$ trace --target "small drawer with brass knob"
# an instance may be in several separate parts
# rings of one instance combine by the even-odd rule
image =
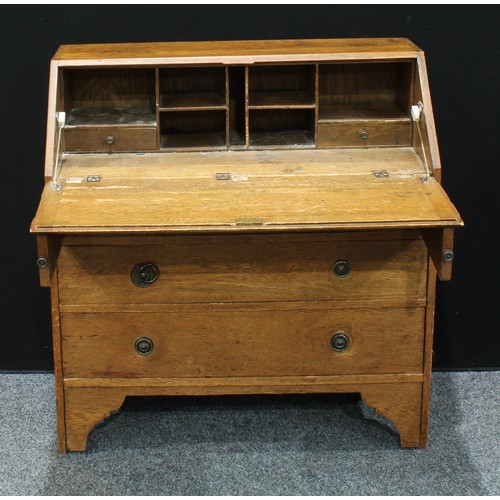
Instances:
[[[150,126],[143,126],[139,127],[127,126],[104,126],[99,127],[85,126],[72,126],[64,128],[64,143],[65,151],[70,152],[124,152],[133,151],[138,152],[153,151],[157,150],[157,128]]]
[[[324,121],[320,120],[318,127],[318,147],[352,147],[385,146],[409,146],[411,139],[411,123],[409,118],[400,118],[402,119],[380,120],[338,120]]]

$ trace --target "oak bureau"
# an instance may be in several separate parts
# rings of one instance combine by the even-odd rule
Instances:
[[[436,276],[450,280],[453,255],[453,230],[463,222],[440,185],[441,168],[423,51],[406,39],[307,40],[71,45],[60,47],[51,63],[44,190],[31,230],[37,236],[41,285],[51,287],[59,451],[85,451],[88,434],[95,424],[120,407],[126,396],[310,393],[359,393],[364,401],[396,424],[403,447],[423,447],[427,445]]]

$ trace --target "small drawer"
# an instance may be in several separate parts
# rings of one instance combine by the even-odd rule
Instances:
[[[424,308],[342,309],[308,309],[280,310],[278,304],[270,304],[257,310],[192,310],[188,312],[156,313],[138,312],[134,313],[62,314],[62,350],[64,377],[202,377],[367,374],[422,373]]]
[[[359,147],[382,146],[409,146],[411,142],[411,122],[408,120],[386,121],[371,121],[339,121],[319,122],[318,129],[318,147]]]
[[[108,246],[63,246],[59,258],[59,280],[61,304],[70,305],[197,303],[340,300],[385,298],[390,299],[421,299],[425,297],[427,253],[423,240],[364,241],[313,241],[290,241],[285,243],[271,237],[227,238],[220,236],[208,240],[192,237],[189,243],[175,243],[165,238],[165,244]]]
[[[80,152],[116,152],[139,151],[153,151],[157,149],[157,129],[154,127],[133,127],[129,126],[125,127],[114,126],[88,127],[70,127],[64,129],[64,139],[65,151]]]

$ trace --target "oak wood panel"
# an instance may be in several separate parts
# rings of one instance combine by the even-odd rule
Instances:
[[[108,417],[114,412],[118,410],[123,403],[125,396],[121,391],[117,391],[113,389],[81,389],[65,388],[66,398],[66,402],[65,417],[64,421],[66,429],[66,446],[62,452],[69,451],[85,451],[87,444],[87,437],[89,433],[96,424]]]
[[[62,247],[60,258],[60,304],[71,304],[213,302],[332,300],[383,298],[417,299],[425,296],[426,247],[422,241],[343,242],[333,243],[323,242],[287,244],[260,242],[230,244],[223,239],[209,245],[192,243],[184,245],[111,247],[104,246]],[[148,288],[138,288],[131,282],[130,273],[135,264],[153,262],[160,270],[160,277]],[[353,270],[346,278],[338,278],[332,272],[332,265],[339,260],[348,260]]]
[[[72,154],[64,155],[60,178],[82,175],[88,170],[94,171],[103,170],[107,179],[137,179],[144,178],[159,179],[213,177],[216,172],[245,172],[252,176],[287,176],[300,177],[307,176],[371,174],[372,170],[385,170],[391,173],[414,174],[422,174],[426,171],[420,158],[411,147],[364,149],[312,149],[305,151],[298,150],[260,151],[233,151],[229,152],[211,151],[209,155],[187,152],[175,155],[169,155],[148,153],[143,155],[117,154],[110,155]]]
[[[100,126],[98,127],[73,127],[64,129],[64,142],[66,151],[108,152],[139,151],[153,151],[157,150],[157,127],[114,126]],[[108,136],[113,136],[114,140],[112,144],[107,143]]]
[[[424,107],[420,117],[420,136],[417,130],[417,123],[414,124],[413,141],[413,145],[416,151],[420,156],[423,162],[425,157],[428,163],[429,169],[438,182],[441,182],[441,164],[431,99],[425,59],[421,54],[417,59],[417,71],[414,90],[414,100],[413,104],[417,105],[420,100]]]
[[[161,111],[204,110],[226,110],[226,105],[224,92],[192,92],[190,93],[186,93],[166,94],[161,96],[160,105]]]
[[[231,234],[219,235],[203,234],[197,235],[195,239],[189,235],[165,235],[157,236],[149,235],[146,239],[142,236],[120,236],[116,235],[110,236],[68,235],[61,237],[64,245],[78,246],[87,245],[164,245],[189,244],[193,242],[200,244],[211,244],[217,241],[221,242],[225,241],[230,244],[239,243],[244,244],[262,242],[288,244],[286,243],[306,242],[367,241],[402,240],[413,240],[422,239],[420,230],[406,230],[376,231],[336,232],[308,232],[302,233],[298,232],[286,233],[258,234]]]
[[[320,110],[319,121],[345,121],[347,122],[351,120],[371,122],[372,120],[379,121],[394,121],[409,120],[409,113],[398,105],[392,102],[385,102],[360,103],[351,103],[347,104],[341,103],[323,103]]]
[[[376,411],[392,421],[396,426],[400,435],[401,446],[405,448],[417,448],[421,446],[422,385],[418,383],[411,384],[377,384],[365,385],[361,391],[361,395],[366,404],[373,407]]]
[[[258,311],[264,314],[277,309],[291,311],[298,309],[305,311],[315,311],[356,309],[365,308],[395,308],[424,307],[426,303],[426,298],[419,299],[376,299],[345,301],[299,301],[277,302],[248,302],[188,303],[146,303],[124,304],[117,303],[95,304],[61,304],[59,308],[61,313],[123,313],[127,312],[144,314],[151,313],[167,313],[190,312],[210,313],[214,311],[228,311],[237,314],[241,311]]]
[[[208,393],[212,390],[216,391],[221,387],[225,388],[223,394],[234,394],[252,390],[254,394],[261,393],[276,394],[290,389],[291,393],[324,392],[334,392],[329,388],[341,385],[345,386],[377,384],[422,383],[423,379],[423,373],[403,373],[401,374],[330,375],[326,376],[278,376],[266,377],[262,376],[252,377],[188,377],[176,378],[162,377],[146,378],[142,377],[124,378],[109,377],[103,378],[64,378],[64,384],[65,388],[120,388],[130,390],[150,392],[156,389],[163,389],[166,395],[179,395],[182,390],[189,391],[189,395],[202,395],[204,390]],[[344,392],[358,392],[352,388]]]
[[[331,114],[330,110],[334,111],[337,104],[341,107],[365,108],[369,109],[379,107],[393,109],[397,112],[408,113],[408,109],[411,85],[410,79],[412,62],[391,62],[374,64],[368,62],[356,64],[320,64],[319,69],[320,119]]]
[[[447,281],[451,280],[452,274],[452,260],[447,262],[444,258],[444,251],[451,251],[453,254],[454,233],[454,229],[443,229],[421,230],[431,258],[435,268],[441,281]]]
[[[155,102],[155,72],[153,68],[96,68],[75,70],[66,69],[64,73],[65,91],[65,109],[68,113],[71,109],[78,108],[148,108],[153,109]]]
[[[420,445],[423,448],[427,448],[428,444],[430,413],[431,385],[432,378],[433,350],[434,327],[435,317],[436,289],[437,274],[435,268],[430,264],[431,257],[429,257],[428,275],[427,284],[427,298],[428,304],[426,308],[423,366],[422,403]]]
[[[418,178],[403,178],[397,176],[377,180],[373,175],[249,177],[241,181],[219,181],[212,177],[189,179],[176,178],[167,180],[151,178],[132,180],[107,178],[102,170],[88,173],[103,176],[99,185],[79,184],[65,184],[63,190],[57,193],[49,183],[45,187],[39,210],[32,226],[32,231],[67,233],[83,231],[92,232],[103,231],[118,232],[139,230],[145,232],[179,231],[184,228],[191,231],[244,230],[244,226],[236,224],[238,220],[261,219],[261,230],[300,229],[309,226],[318,228],[345,229],[396,228],[457,226],[462,224],[460,217],[439,184],[431,178],[425,184]]]
[[[411,123],[409,120],[391,121],[374,121],[355,120],[351,121],[334,121],[324,122],[320,121],[318,125],[318,147],[357,147],[402,146],[409,146],[411,141]],[[364,133],[368,134],[366,138],[361,135]]]
[[[175,42],[107,44],[64,45],[59,48],[53,59],[61,66],[107,65],[111,62],[116,65],[136,64],[140,61],[144,64],[191,64],[195,63],[218,64],[245,64],[259,62],[338,60],[356,60],[368,57],[372,59],[404,59],[416,57],[421,50],[409,40],[404,38],[366,38],[360,39],[345,39],[264,40],[201,42]]]
[[[230,312],[158,314],[96,314],[62,315],[64,377],[203,377],[312,375],[399,373],[419,373],[422,369],[422,359],[424,308],[401,309],[394,309],[305,312],[300,310],[290,311],[271,310],[266,314],[241,311],[237,316]],[[350,339],[349,348],[344,352],[335,352],[329,345],[330,338],[338,331],[346,332]],[[151,354],[146,356],[135,353],[134,342],[144,335],[155,343]]]
[[[61,337],[61,320],[59,308],[59,298],[58,273],[56,268],[51,280],[51,309],[52,331],[52,343],[54,362],[54,372],[55,392],[57,421],[58,439],[58,449],[60,453],[64,453],[67,447],[66,422],[66,403],[63,382],[62,338]]]
[[[308,108],[315,108],[314,95],[306,91],[295,91],[253,91],[250,95],[250,109],[279,109]]]
[[[88,434],[97,423],[119,409],[126,396],[207,395],[242,394],[339,393],[360,393],[367,404],[374,407],[376,411],[393,420],[398,429],[403,447],[418,447],[419,437],[420,412],[419,407],[420,401],[421,383],[401,382],[375,384],[372,380],[356,383],[348,375],[335,382],[320,381],[319,376],[308,385],[299,384],[289,376],[289,385],[280,385],[274,380],[267,385],[258,385],[254,386],[230,384],[231,378],[227,378],[217,384],[197,386],[183,385],[181,380],[179,385],[159,385],[149,384],[145,386],[136,385],[131,378],[118,385],[112,384],[113,379],[109,379],[111,386],[81,386],[66,384],[65,389],[69,403],[65,422],[68,436],[67,451],[86,451]],[[302,376],[301,382],[308,379]],[[223,385],[224,381],[229,385]]]

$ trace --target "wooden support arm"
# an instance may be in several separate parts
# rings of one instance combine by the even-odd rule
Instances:
[[[447,281],[451,280],[452,272],[452,263],[454,256],[453,250],[454,230],[453,228],[441,228],[437,229],[426,229],[422,230],[422,234],[432,260],[441,281]]]
[[[40,286],[45,287],[51,287],[52,278],[56,265],[61,245],[61,238],[57,236],[48,236],[43,234],[41,235],[37,235],[37,250],[38,254],[37,259],[37,264],[39,268],[40,280]]]

